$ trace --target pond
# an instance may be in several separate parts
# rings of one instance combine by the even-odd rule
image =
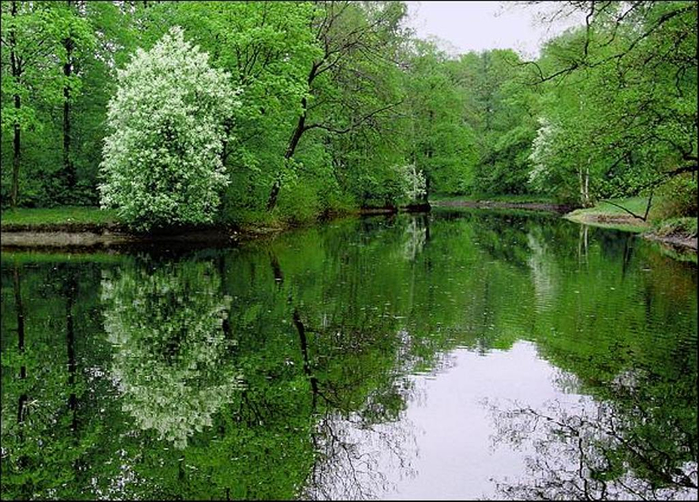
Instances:
[[[550,498],[697,499],[697,266],[666,257],[656,245],[626,233],[583,227],[548,214],[443,209],[427,214],[342,219],[229,248],[132,250],[86,254],[2,253],[2,498],[107,499],[395,499]]]

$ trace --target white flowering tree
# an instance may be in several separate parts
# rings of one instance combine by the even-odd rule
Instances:
[[[532,150],[529,158],[532,162],[533,166],[529,174],[529,184],[536,190],[540,192],[544,192],[547,178],[555,157],[554,149],[556,137],[558,130],[548,118],[542,117],[539,120],[540,126],[537,131],[537,135],[532,143]]]
[[[102,207],[115,208],[121,220],[136,230],[148,230],[154,227],[210,222],[220,201],[218,192],[228,184],[221,158],[224,142],[229,141],[223,126],[240,104],[227,72],[209,67],[208,55],[185,40],[181,28],[175,26],[149,52],[139,49],[129,64],[118,72],[118,91],[109,103],[107,120],[111,133],[105,141],[101,171],[105,182],[99,186]]]
[[[410,203],[418,202],[426,193],[426,178],[421,170],[417,170],[415,164],[411,162],[411,164],[394,167],[399,176],[402,196]]]

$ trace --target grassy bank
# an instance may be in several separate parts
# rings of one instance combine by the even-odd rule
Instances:
[[[697,249],[697,217],[666,217],[657,209],[662,201],[656,199],[645,221],[641,218],[633,216],[628,211],[640,216],[645,214],[647,202],[647,197],[634,197],[623,199],[612,199],[608,201],[601,201],[593,207],[584,209],[579,209],[565,215],[565,219],[588,225],[639,233],[646,238],[669,244]]]
[[[418,210],[410,207],[342,210],[304,217],[285,218],[265,211],[243,213],[236,221],[215,221],[210,224],[179,226],[155,229],[149,232],[135,232],[119,222],[115,210],[101,210],[95,207],[73,207],[65,206],[53,208],[22,208],[3,211],[0,220],[3,247],[14,248],[57,248],[66,247],[79,248],[146,245],[157,243],[192,245],[226,245],[236,242],[268,236],[287,230],[309,226],[325,220],[369,214],[382,214]]]
[[[87,207],[64,206],[52,208],[26,208],[8,209],[1,212],[0,219],[0,223],[3,228],[8,227],[17,227],[24,226],[29,227],[39,225],[69,225],[73,224],[80,225],[108,225],[116,223],[116,212],[112,210],[102,210],[96,207]]]
[[[578,209],[565,215],[565,218],[580,223],[595,226],[639,233],[648,231],[652,228],[651,223],[656,215],[652,207],[648,217],[648,221],[644,221],[640,218],[637,218],[620,208],[623,207],[638,215],[644,215],[646,210],[647,198],[643,197],[633,197],[622,199],[610,199],[610,201],[601,201],[591,208]]]

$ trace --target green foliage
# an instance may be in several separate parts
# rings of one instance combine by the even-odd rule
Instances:
[[[686,217],[684,218],[671,218],[663,221],[655,228],[654,232],[658,235],[678,235],[696,238],[698,236],[697,221],[697,217]]]
[[[533,188],[544,193],[563,192],[569,196],[576,192],[581,205],[589,205],[593,199],[632,196],[662,184],[679,173],[696,170],[697,128],[696,4],[689,2],[665,2],[634,7],[625,12],[623,4],[613,2],[590,14],[590,28],[573,30],[548,43],[532,76],[533,80],[548,78],[538,112],[542,122],[534,151],[535,166],[531,178]],[[696,177],[691,182],[696,187]]]
[[[664,184],[659,191],[660,199],[656,212],[660,218],[666,218],[676,216],[692,216],[696,217],[699,214],[696,175],[685,175],[674,177]]]
[[[3,1],[2,104],[2,163],[17,169],[3,169],[0,190],[3,208],[11,204],[16,185],[19,206],[48,208],[58,204],[93,205],[99,203],[100,163],[105,161],[102,145],[109,136],[107,103],[118,95],[117,71],[125,67],[138,47],[150,51],[172,26],[182,26],[190,43],[209,55],[212,72],[225,71],[241,105],[228,110],[217,131],[222,168],[213,167],[220,181],[209,183],[193,170],[191,176],[207,195],[183,195],[177,199],[157,193],[184,188],[149,186],[150,202],[140,201],[141,210],[122,208],[121,217],[141,228],[180,222],[298,221],[311,219],[323,213],[369,206],[394,207],[408,202],[396,167],[412,165],[425,176],[425,199],[432,195],[541,195],[589,207],[598,199],[634,196],[654,188],[678,204],[665,210],[668,215],[697,213],[690,196],[696,192],[696,176],[666,183],[677,175],[696,172],[697,130],[696,4],[684,1],[631,5],[613,1],[593,7],[588,28],[575,28],[549,41],[536,61],[524,61],[512,50],[494,50],[450,56],[403,27],[407,8],[402,2],[90,2],[86,3]],[[70,160],[77,180],[70,186],[65,172],[63,106],[70,106]],[[147,115],[164,96],[143,90],[147,97],[137,103]],[[588,9],[588,3],[570,3],[571,9]],[[10,64],[14,55],[23,61],[20,69]],[[17,156],[13,141],[16,133],[21,137]],[[64,76],[65,63],[71,63],[71,77]],[[151,208],[162,213],[152,222]]]

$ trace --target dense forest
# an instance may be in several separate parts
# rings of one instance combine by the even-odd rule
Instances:
[[[211,221],[238,224],[251,221],[299,221],[358,208],[420,204],[435,195],[534,194],[585,207],[602,198],[661,194],[667,215],[697,215],[697,2],[603,1],[560,3],[556,15],[584,11],[586,23],[547,42],[536,61],[525,60],[513,50],[492,50],[455,56],[442,51],[436,43],[419,39],[406,26],[407,7],[402,2],[297,2],[17,1],[2,1],[2,208],[76,205],[116,207],[124,219],[147,227],[160,221],[142,221],[148,211],[176,223]]]

